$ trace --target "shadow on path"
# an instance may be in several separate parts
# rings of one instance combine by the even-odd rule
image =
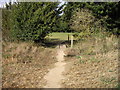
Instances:
[[[69,45],[70,45],[70,41],[66,40],[54,39],[48,39],[43,42],[45,43],[42,43],[42,46],[47,47],[54,48],[58,45],[64,45],[62,44]],[[74,44],[78,41],[74,40],[74,42],[73,40]]]

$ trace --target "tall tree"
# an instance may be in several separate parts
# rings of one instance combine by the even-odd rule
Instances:
[[[120,34],[120,29],[119,31],[120,27],[120,12],[119,14],[120,10],[120,2],[84,2],[86,3],[82,2],[69,2],[66,6],[64,10],[64,15],[65,19],[69,24],[70,19],[73,15],[75,13],[73,13],[77,8],[81,9],[85,8],[84,9],[88,8],[87,9],[91,10],[93,15],[100,20],[102,25],[105,27],[106,27],[107,31],[111,32],[118,35]],[[70,28],[70,25],[69,26]]]
[[[26,2],[22,2],[17,4],[12,8],[12,27],[11,29],[14,37],[20,40],[27,40],[38,41],[43,40],[45,36],[53,30],[56,23],[57,16],[59,16],[56,14],[60,14],[56,11],[57,9],[58,3],[52,2],[36,2],[38,3],[34,2],[30,3]]]

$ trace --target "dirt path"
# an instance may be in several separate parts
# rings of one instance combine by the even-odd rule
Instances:
[[[64,79],[63,73],[65,70],[65,65],[66,63],[64,61],[64,54],[65,56],[64,51],[66,47],[65,45],[61,45],[59,49],[59,46],[57,46],[57,53],[58,53],[56,57],[57,57],[58,62],[56,64],[55,62],[55,67],[54,68],[49,70],[49,72],[45,75],[44,79],[45,78],[47,82],[46,86],[43,87],[46,88],[61,88],[61,80]]]

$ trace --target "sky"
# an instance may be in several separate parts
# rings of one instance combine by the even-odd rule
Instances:
[[[17,0],[0,0],[0,8],[5,7],[5,3],[7,3],[11,1],[11,2],[15,2]],[[62,6],[65,2],[66,3],[65,1],[61,0],[58,1],[61,2],[58,6],[58,7]],[[64,12],[63,11],[60,15],[59,13],[60,16],[63,15]],[[66,6],[62,7],[65,8],[65,7]]]
[[[62,0],[58,0],[62,3],[59,4],[60,6],[64,4],[66,2]]]
[[[63,4],[68,3],[62,0],[58,0],[61,2],[58,6],[62,6]],[[60,15],[59,13],[60,16],[63,15],[64,12],[63,11]],[[65,7],[64,5],[63,10]]]
[[[11,1],[11,2],[15,2],[17,0],[0,0],[0,7],[5,7],[5,3],[7,3]]]
[[[4,7],[2,6],[6,7],[5,6],[6,1],[8,3],[10,1],[15,2],[17,0],[0,0],[0,7]],[[62,0],[58,0],[61,2],[59,5],[60,6],[64,4],[66,2]]]

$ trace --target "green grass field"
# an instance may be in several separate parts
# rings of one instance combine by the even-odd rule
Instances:
[[[51,33],[45,38],[48,38],[52,40],[52,39],[61,40],[68,40],[68,36],[69,34],[69,39],[71,39],[71,35],[75,33],[67,33],[57,32],[53,32],[55,33]]]

